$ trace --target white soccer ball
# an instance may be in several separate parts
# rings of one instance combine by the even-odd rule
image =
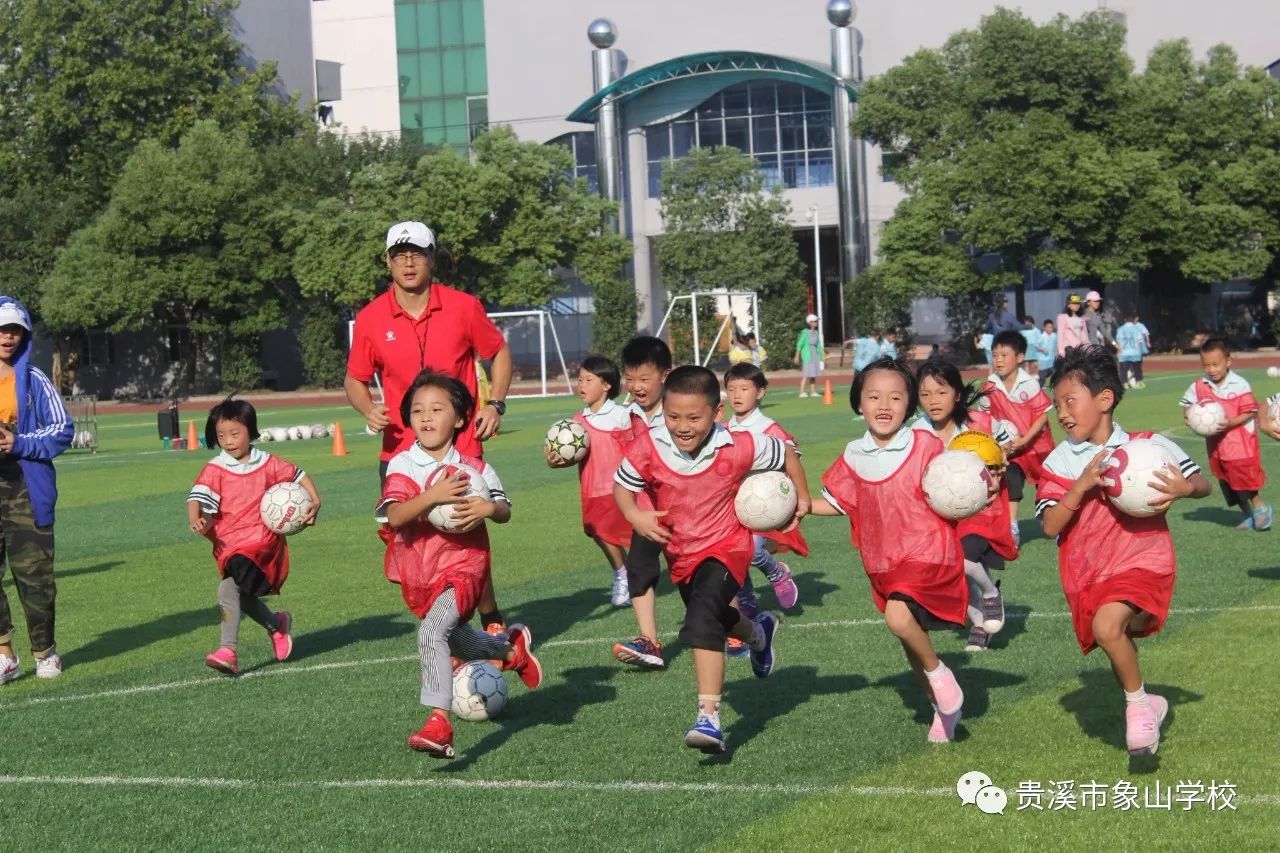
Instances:
[[[1273,365],[1268,367],[1266,372],[1268,377],[1273,378],[1280,378],[1280,366]]]
[[[1010,420],[998,419],[993,424],[993,428],[1003,427],[1008,436],[1008,441],[1012,442],[1016,441],[1021,437],[1021,433],[1016,424]]]
[[[1157,481],[1153,472],[1163,468],[1177,471],[1177,461],[1168,449],[1150,439],[1133,439],[1112,452],[1106,464],[1106,477],[1114,482],[1110,487],[1105,487],[1104,492],[1115,507],[1130,516],[1141,517],[1156,515],[1165,512],[1148,505],[1149,501],[1163,494],[1148,484]]]
[[[469,721],[485,721],[496,717],[503,711],[507,700],[507,684],[500,671],[489,661],[472,661],[461,665],[454,671],[451,710],[456,716]]]
[[[795,485],[785,473],[776,471],[765,471],[752,474],[744,479],[735,497],[734,508],[740,522],[753,531],[762,532],[777,530],[786,526],[794,515],[797,507],[797,497]]]
[[[463,465],[440,465],[427,480],[426,486],[429,487],[445,476],[451,476],[457,472],[465,473],[470,481],[468,487],[461,497],[477,496],[485,500],[491,500],[491,493],[481,474],[473,468]],[[428,522],[437,529],[444,532],[454,532],[460,527],[453,519],[454,504],[437,504],[431,508],[427,515]]]
[[[303,428],[299,426],[295,426],[287,428],[287,438],[290,440],[301,440],[303,437]]]
[[[982,459],[969,451],[953,450],[944,452],[932,460],[925,469],[921,484],[928,504],[938,515],[951,520],[960,520],[976,514],[984,508],[988,500],[990,487],[993,481]]]
[[[309,437],[315,439],[324,438],[328,436],[327,428],[322,424],[314,424],[309,427]]]
[[[273,441],[280,442],[286,441],[290,438],[288,429],[283,427],[275,427],[270,430]]]
[[[567,418],[554,422],[546,433],[546,446],[551,453],[568,462],[579,462],[587,456],[589,447],[589,437],[584,427],[575,420]]]
[[[1268,404],[1268,413],[1272,422],[1275,423],[1280,423],[1280,395],[1276,395],[1275,399],[1270,400]]]
[[[1199,401],[1187,407],[1185,414],[1185,422],[1194,432],[1202,436],[1211,436],[1217,434],[1221,426],[1228,422],[1225,410],[1221,404],[1213,401]]]
[[[326,437],[333,437],[337,430],[337,426],[336,423],[329,423],[326,428]]]
[[[76,448],[91,448],[94,442],[94,436],[92,432],[88,430],[82,430],[76,432],[73,438],[71,447]]]
[[[261,428],[258,441],[264,443],[273,441],[274,437],[271,428]]]
[[[303,517],[311,505],[310,495],[303,486],[295,482],[283,482],[274,485],[267,489],[260,503],[260,514],[262,522],[271,530],[279,535],[288,536],[298,532],[303,528]]]

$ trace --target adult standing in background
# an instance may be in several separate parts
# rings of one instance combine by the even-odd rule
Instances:
[[[803,398],[811,395],[805,391],[808,383],[812,388],[812,396],[818,397],[817,381],[825,362],[825,347],[821,333],[818,328],[818,317],[811,313],[805,317],[806,328],[802,329],[797,338],[793,362],[802,368],[802,379],[799,396]]]
[[[457,436],[456,447],[461,454],[482,457],[481,443],[498,432],[511,379],[512,358],[504,337],[488,317],[479,299],[433,280],[436,259],[436,243],[433,231],[421,222],[402,222],[388,229],[384,259],[393,283],[386,293],[374,299],[357,314],[344,386],[349,402],[383,438],[379,474],[384,477],[387,463],[395,454],[410,447],[415,437],[399,420],[400,401],[417,374],[428,368],[459,379],[475,397],[478,389],[475,358],[492,359],[491,399],[473,412],[472,422]],[[369,385],[375,372],[381,377],[383,401],[374,401]]]
[[[1057,344],[1057,350],[1055,362],[1055,370],[1068,348],[1085,345],[1090,342],[1087,326],[1082,312],[1083,304],[1081,297],[1077,294],[1071,294],[1066,301],[1064,312],[1058,315],[1056,320]]]
[[[995,299],[995,306],[988,317],[984,332],[994,336],[1004,331],[1022,331],[1022,325],[1014,314],[1008,307],[1008,297],[1002,294]]]
[[[1098,291],[1090,290],[1085,297],[1085,305],[1084,318],[1087,325],[1088,343],[1101,345],[1113,350],[1117,347],[1114,338],[1115,327],[1101,311],[1103,299]]]

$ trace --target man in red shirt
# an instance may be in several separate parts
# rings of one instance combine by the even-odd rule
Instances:
[[[476,396],[477,382],[474,358],[492,359],[491,401],[474,412],[471,424],[457,436],[456,447],[461,454],[482,457],[481,443],[498,431],[511,378],[512,357],[503,335],[489,319],[479,299],[432,280],[436,257],[433,231],[420,222],[405,222],[392,226],[387,233],[385,261],[393,283],[386,293],[370,302],[356,316],[344,387],[349,402],[383,438],[380,473],[384,477],[388,460],[413,443],[412,433],[399,422],[398,412],[403,395],[419,372],[428,368],[456,377]],[[381,377],[383,402],[375,402],[368,386],[376,371]]]

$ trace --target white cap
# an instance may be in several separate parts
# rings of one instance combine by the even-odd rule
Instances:
[[[433,248],[435,244],[435,236],[431,229],[421,222],[407,221],[392,226],[387,232],[386,243],[386,249],[389,250],[395,246],[405,244],[424,249]]]
[[[806,324],[812,322],[817,322],[819,318],[818,318],[816,314],[810,314],[807,315],[805,320]]]
[[[17,325],[23,328],[29,332],[31,330],[29,322],[22,311],[13,302],[0,304],[0,327],[12,325]]]

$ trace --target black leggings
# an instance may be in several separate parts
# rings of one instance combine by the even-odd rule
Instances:
[[[1236,506],[1247,514],[1251,514],[1253,510],[1252,501],[1257,495],[1258,491],[1248,490],[1237,490],[1230,487],[1226,481],[1219,480],[1219,485],[1224,498],[1228,506]]]

